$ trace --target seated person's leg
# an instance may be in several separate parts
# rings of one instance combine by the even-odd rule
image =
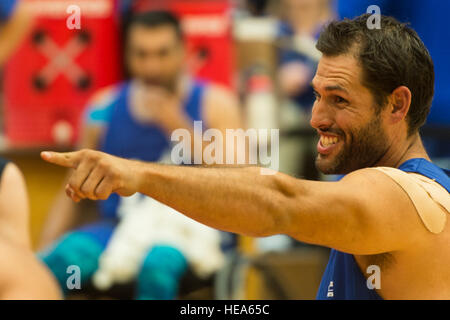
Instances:
[[[86,283],[90,281],[93,275],[98,268],[98,260],[104,250],[109,239],[114,229],[114,224],[107,222],[99,222],[81,228],[67,234],[54,244],[39,254],[39,256],[55,276],[60,286],[66,294],[68,291],[67,281],[71,274],[67,269],[70,265],[79,267],[81,277],[80,282],[82,286]]]
[[[185,257],[178,249],[168,246],[154,246],[149,252],[144,261],[137,279],[137,291],[136,298],[140,300],[168,300],[175,299],[177,295],[179,282],[181,278],[188,269],[188,263]]]

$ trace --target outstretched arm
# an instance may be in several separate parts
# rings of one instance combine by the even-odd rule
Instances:
[[[55,164],[74,168],[74,172],[66,188],[67,194],[75,201],[85,198],[96,200],[105,199],[114,192],[126,197],[139,191],[172,207],[193,219],[217,229],[253,236],[267,236],[277,234],[287,234],[301,241],[331,247],[354,254],[373,254],[398,250],[410,245],[426,234],[406,194],[393,182],[381,173],[364,170],[349,175],[339,182],[319,182],[296,179],[280,173],[272,175],[260,175],[260,169],[255,167],[239,168],[207,168],[166,166],[122,159],[104,153],[88,150],[62,154],[46,152],[41,155],[44,159]]]

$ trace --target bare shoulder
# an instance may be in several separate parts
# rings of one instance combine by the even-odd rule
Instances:
[[[332,193],[336,199],[345,199],[347,204],[354,204],[353,209],[370,221],[375,217],[380,220],[384,215],[394,217],[398,217],[403,214],[408,214],[414,212],[414,207],[409,199],[408,195],[399,187],[395,181],[383,173],[373,168],[366,168],[354,171],[346,175],[334,185],[325,182],[326,186],[324,184],[323,192]],[[396,212],[395,216],[390,214]]]
[[[391,178],[382,172],[374,168],[365,168],[350,173],[341,179],[339,183],[348,192],[355,193],[355,197],[360,197],[368,203],[369,207],[380,207],[378,206],[392,207],[392,210],[397,210],[401,209],[402,211],[415,209],[410,204],[409,198],[402,188]]]
[[[342,179],[342,185],[350,192],[355,192],[360,199],[365,212],[383,222],[389,222],[393,225],[397,225],[410,229],[411,233],[416,231],[415,236],[422,239],[440,233],[445,226],[446,214],[440,205],[436,203],[429,193],[414,181],[412,176],[400,170],[393,168],[366,168],[350,173]]]
[[[210,127],[221,128],[221,127],[232,128],[241,127],[243,122],[238,97],[228,88],[224,86],[215,84],[210,84],[207,88],[204,99],[204,108],[203,112],[205,119]]]
[[[89,100],[90,105],[101,104],[105,104],[110,101],[114,99],[119,91],[120,85],[118,84],[113,84],[115,85],[110,85],[99,89],[95,92],[93,94]]]
[[[206,95],[206,97],[209,99],[219,100],[224,99],[229,100],[233,100],[237,99],[236,95],[232,92],[232,90],[227,87],[223,85],[212,83],[207,86]]]
[[[394,189],[389,192],[396,191],[400,193],[401,189],[397,187],[395,181],[388,176],[379,168],[364,168],[352,172],[344,176],[341,181],[344,183],[351,185],[358,185],[363,186],[366,188],[374,189],[378,188],[385,189],[383,188]],[[389,169],[400,171],[400,170],[393,168]]]
[[[78,148],[92,148],[94,149],[98,147],[100,137],[104,132],[104,130],[112,111],[112,107],[118,96],[120,91],[120,85],[116,84],[100,89],[92,95],[88,102],[85,112],[85,117],[81,127],[80,139],[78,142]]]

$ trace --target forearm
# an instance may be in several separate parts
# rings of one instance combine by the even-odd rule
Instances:
[[[138,191],[154,198],[172,207],[193,219],[214,228],[249,236],[261,237],[279,234],[285,234],[293,237],[299,241],[341,249],[349,249],[348,244],[363,235],[360,231],[361,223],[357,208],[357,203],[352,203],[351,198],[343,197],[337,183],[312,181],[296,179],[278,172],[273,175],[262,175],[259,167],[233,168],[211,168],[164,166],[153,164],[138,163],[140,175]]]
[[[260,168],[255,167],[239,168],[209,168],[168,166],[142,163],[135,163],[139,168],[139,185],[137,191],[152,197],[172,207],[193,219],[214,228],[251,236],[267,236],[285,232],[284,227],[283,204],[286,197],[277,185],[278,174],[271,176],[260,175]]]

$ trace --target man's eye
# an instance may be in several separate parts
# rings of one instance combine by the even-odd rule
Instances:
[[[348,101],[341,97],[337,96],[335,96],[335,103],[338,104],[347,104],[348,102]]]
[[[316,100],[320,100],[320,94],[318,92],[314,91],[314,95],[316,99]]]
[[[144,51],[137,51],[136,53],[135,51],[135,56],[139,58],[143,59],[147,57],[147,53]]]
[[[163,49],[159,51],[158,54],[160,58],[164,58],[168,56],[169,56],[170,53],[169,49]]]

